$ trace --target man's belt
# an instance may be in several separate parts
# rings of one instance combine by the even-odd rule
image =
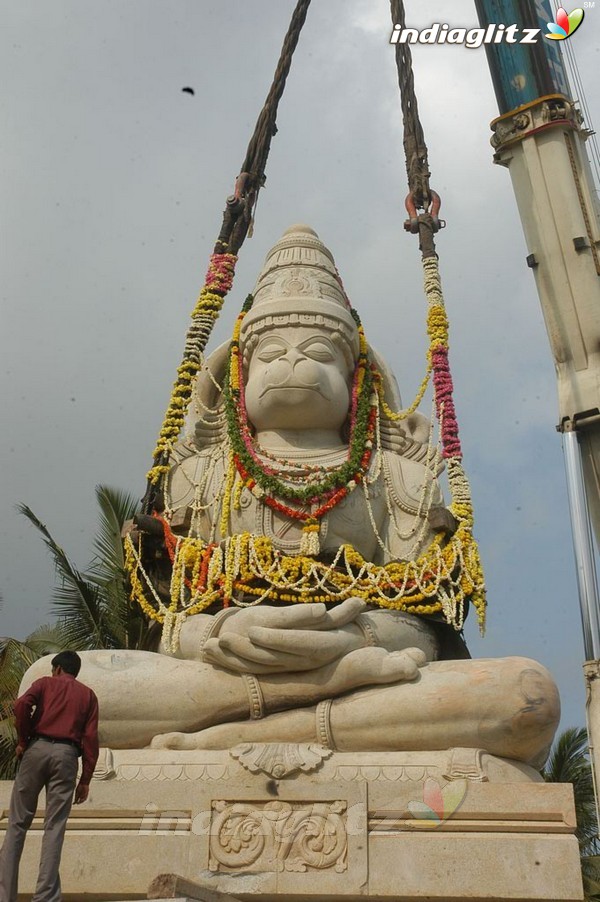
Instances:
[[[52,737],[39,733],[34,735],[33,739],[41,739],[52,743],[65,744],[70,745],[74,747],[81,753],[81,748],[80,743],[72,739],[68,738],[64,738]]]

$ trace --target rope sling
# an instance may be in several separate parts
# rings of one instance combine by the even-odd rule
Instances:
[[[337,602],[354,595],[380,606],[421,615],[440,615],[457,630],[461,630],[469,602],[474,606],[483,633],[486,606],[484,582],[478,549],[472,534],[473,513],[469,483],[464,471],[448,356],[448,326],[433,235],[445,224],[438,217],[440,199],[429,183],[428,156],[415,93],[411,51],[408,43],[396,43],[395,48],[404,127],[404,146],[408,184],[406,230],[419,236],[427,309],[427,371],[412,405],[401,411],[393,411],[386,402],[381,375],[372,363],[358,314],[352,309],[359,333],[360,353],[354,376],[352,422],[347,462],[321,482],[300,489],[273,478],[273,471],[248,454],[243,439],[251,433],[243,417],[242,356],[239,351],[240,326],[253,301],[250,295],[236,321],[223,393],[232,450],[222,495],[220,526],[223,540],[208,542],[194,536],[176,537],[159,511],[174,445],[179,439],[209,336],[232,284],[238,252],[251,228],[258,194],[265,181],[265,170],[272,137],[276,134],[277,109],[311,0],[299,0],[293,13],[270,90],[255,127],[232,197],[227,198],[221,229],[210,259],[205,282],[191,315],[183,355],[156,447],[143,507],[144,512],[158,519],[172,567],[169,604],[165,604],[144,568],[141,544],[125,539],[126,564],[133,597],[149,617],[163,625],[163,645],[176,651],[183,620],[216,604],[247,606],[267,600],[289,602]],[[439,531],[427,549],[417,559],[377,565],[365,560],[351,545],[342,545],[332,561],[319,560],[319,520],[361,482],[366,487],[373,446],[377,444],[379,416],[393,423],[407,418],[420,404],[431,378],[442,456],[446,465],[451,498],[449,509],[457,524],[451,536]],[[283,554],[266,536],[226,535],[231,502],[238,500],[244,486],[262,503],[304,524],[300,554]],[[402,0],[391,0],[392,22],[405,27],[405,15]],[[307,501],[318,508],[307,513],[296,506]]]

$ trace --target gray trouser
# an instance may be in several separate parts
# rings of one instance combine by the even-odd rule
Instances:
[[[19,864],[26,835],[35,813],[41,788],[46,788],[46,808],[37,887],[31,902],[61,902],[59,866],[66,824],[71,809],[78,768],[78,751],[73,745],[52,743],[42,739],[35,739],[29,745],[22,758],[12,792],[6,836],[0,855],[0,902],[16,902]]]

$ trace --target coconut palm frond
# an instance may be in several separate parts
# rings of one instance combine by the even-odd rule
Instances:
[[[14,713],[14,702],[18,695],[19,686],[26,671],[38,657],[36,651],[25,643],[9,638],[1,638],[0,643],[0,780],[13,780],[16,773],[17,763],[14,753],[17,740]]]
[[[52,555],[60,584],[55,588],[52,601],[57,614],[64,624],[65,633],[72,648],[79,650],[107,647],[107,639],[103,619],[103,597],[99,585],[75,568],[60,545],[56,542],[46,527],[27,505],[19,504],[18,508],[42,534],[43,540]],[[109,640],[108,647],[113,647]]]
[[[584,728],[568,728],[560,734],[553,747],[548,762],[541,774],[547,782],[571,783],[573,787],[577,824],[576,835],[579,841],[582,861],[588,859],[587,870],[590,877],[594,866],[592,858],[600,849],[594,787],[592,770],[588,755],[587,732]],[[584,867],[584,878],[587,873]]]
[[[101,512],[98,536],[95,541],[96,557],[91,570],[99,581],[106,600],[105,611],[106,623],[117,647],[134,648],[147,650],[154,649],[157,643],[156,630],[136,604],[131,603],[124,562],[122,531],[125,523],[132,519],[140,504],[131,494],[101,485],[95,489]]]
[[[54,623],[46,624],[40,626],[26,638],[26,644],[40,656],[57,653],[70,648],[67,636],[62,621],[58,621]]]
[[[0,740],[10,741],[12,745],[16,744],[17,736],[14,718],[7,718],[0,721]]]
[[[11,780],[15,778],[17,767],[17,760],[14,753],[17,740],[16,730],[14,726],[14,719],[0,721],[0,780]]]
[[[34,649],[27,644],[11,638],[2,638],[0,642],[0,721],[12,717],[14,701],[16,699],[21,681],[26,671],[40,656]]]
[[[593,855],[591,856],[582,856],[581,861],[582,873],[584,888],[584,894],[586,902],[600,902],[600,855]]]
[[[112,647],[112,642],[107,638],[103,612],[104,599],[100,588],[93,583],[81,578],[74,580],[62,575],[62,583],[53,590],[52,605],[61,622],[64,637],[69,647],[75,650],[82,650]]]
[[[116,647],[132,647],[132,629],[135,633],[135,625],[133,621],[138,615],[132,608],[128,597],[127,580],[124,563],[124,552],[121,534],[125,523],[133,517],[140,503],[126,492],[100,485],[95,488],[100,511],[99,527],[94,544],[96,555],[91,567],[90,571],[101,586],[105,602],[104,611],[107,629]]]
[[[138,506],[137,502],[130,494],[104,486],[97,486],[96,494],[100,510],[99,529],[94,541],[95,555],[93,562],[85,571],[77,569],[43,523],[26,505],[19,505],[19,509],[39,531],[54,560],[59,584],[54,590],[52,602],[59,621],[52,637],[43,631],[40,640],[52,638],[53,647],[46,649],[53,652],[54,644],[80,651],[105,648],[153,648],[156,644],[155,630],[138,608],[131,603],[128,593],[121,533],[125,522],[132,518]]]
[[[587,739],[587,731],[583,728],[570,727],[564,730],[557,738],[551,750],[549,758],[543,771],[544,779],[548,782],[573,782],[573,778],[579,776],[581,769],[589,765],[587,757],[588,746]]]
[[[101,485],[97,485],[96,490],[96,496],[100,509],[99,528],[94,541],[96,556],[90,571],[94,572],[101,580],[108,583],[119,581],[123,586],[125,576],[123,542],[121,536],[122,530],[126,521],[132,519],[139,507],[139,501],[129,494],[120,490]]]

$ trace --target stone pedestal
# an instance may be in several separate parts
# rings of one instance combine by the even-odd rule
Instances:
[[[229,751],[103,750],[87,804],[73,809],[67,832],[61,870],[64,900],[145,898],[147,887],[158,873],[168,872],[244,899],[307,901],[325,900],[439,900],[572,902],[583,899],[571,786],[545,784],[533,769],[471,749],[402,753],[334,753],[315,745],[243,745]],[[20,892],[31,894],[37,872],[43,810],[28,837],[21,867]],[[5,827],[11,784],[0,784],[0,841]]]

